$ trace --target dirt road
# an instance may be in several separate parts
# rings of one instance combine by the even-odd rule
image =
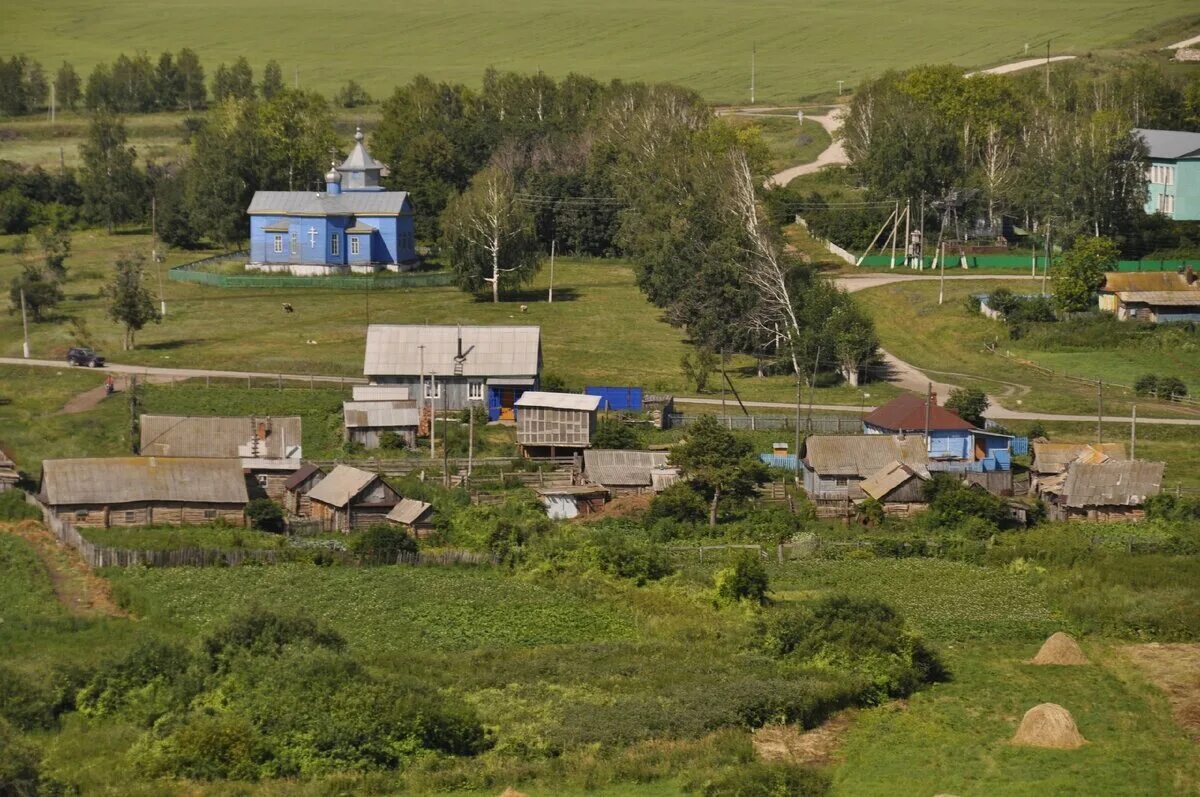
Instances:
[[[785,169],[768,178],[765,184],[767,187],[784,186],[797,177],[816,172],[826,166],[846,164],[848,160],[841,141],[838,135],[845,112],[845,107],[839,107],[822,116],[810,116],[806,118],[819,123],[829,132],[833,139],[831,145],[819,154],[814,161]]]

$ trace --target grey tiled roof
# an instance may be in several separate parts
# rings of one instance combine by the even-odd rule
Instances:
[[[431,504],[413,499],[404,498],[385,516],[391,521],[406,525],[416,522],[423,515],[432,508]]]
[[[540,326],[372,325],[368,328],[363,373],[368,376],[418,376],[422,369],[422,348],[425,375],[435,371],[440,377],[454,375],[459,335],[461,329],[463,360],[460,375],[471,377],[506,376],[536,376],[539,370],[540,358]]]
[[[247,212],[252,215],[405,215],[413,213],[407,192],[371,191],[345,191],[340,194],[319,193],[298,191],[256,191],[252,199]]]

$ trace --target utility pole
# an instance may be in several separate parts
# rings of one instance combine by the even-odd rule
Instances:
[[[923,271],[924,263],[924,226],[925,216],[924,212],[925,208],[925,194],[922,190],[921,194],[919,219],[920,237],[920,246],[918,256],[918,270]]]
[[[809,386],[809,400],[807,420],[808,424],[811,425],[815,387],[815,382],[818,370],[821,351],[820,345],[816,350],[816,356],[814,360],[814,365],[812,379]]]
[[[720,354],[721,360],[722,384],[721,407],[722,416],[726,417],[726,423],[731,426],[731,419],[729,418],[726,406],[726,373],[725,369],[726,363],[726,352],[723,347]]]
[[[446,429],[444,426],[443,445],[443,480],[444,488],[449,490],[450,484],[450,479],[448,459],[448,448],[446,436]],[[448,417],[448,391],[443,391],[443,414],[444,418]]]
[[[422,343],[417,346],[419,353],[419,367],[420,371],[419,382],[419,407],[422,412],[425,407],[425,382],[424,359],[424,350],[425,346]]]
[[[1045,73],[1046,93],[1047,97],[1049,97],[1050,91],[1050,49],[1051,37],[1046,40],[1046,54]]]
[[[139,454],[140,444],[136,374],[130,374],[128,385],[128,399],[130,414],[130,451],[135,455]]]
[[[939,240],[939,267],[940,271],[939,280],[939,305],[944,304],[944,284],[945,248],[945,244],[944,240]]]
[[[795,448],[793,452],[796,458],[796,464],[794,480],[796,485],[800,485],[799,452],[801,441],[801,434],[800,427],[802,395],[801,391],[802,385],[802,380],[798,372],[796,375],[796,400],[795,423]]]
[[[430,459],[435,460],[436,418],[436,372],[431,371],[430,376],[429,404],[430,408]]]
[[[750,101],[752,105],[755,103],[756,85],[756,44],[752,44],[751,82],[750,87]]]
[[[473,432],[474,424],[474,402],[468,402],[469,413],[468,464],[467,462],[466,477],[469,485],[469,480],[471,476],[473,468],[473,458],[474,436]]]
[[[152,203],[152,262],[154,263],[157,276],[160,295],[160,316],[165,318],[167,311],[165,301],[165,296],[163,284],[161,263],[157,249],[158,243],[156,220],[156,196],[152,195],[151,199]]]
[[[911,268],[911,254],[912,244],[910,232],[911,208],[911,198],[906,200],[904,243],[905,260],[904,265]]]
[[[23,356],[25,360],[31,358],[27,315],[25,294],[23,288],[20,288],[20,295],[21,308],[23,331]]]
[[[1137,412],[1136,403],[1131,408],[1131,436],[1130,457],[1131,461],[1136,459],[1136,434]]]
[[[839,79],[837,82],[838,84],[838,97],[842,96],[843,92],[843,88],[844,80]]]
[[[1103,417],[1103,381],[1097,381],[1098,393],[1098,405],[1097,428],[1097,441],[1099,445],[1103,443],[1102,423]]]
[[[554,270],[556,247],[556,239],[552,239],[552,244],[550,256],[550,282],[548,296],[548,303],[553,303],[553,292]]]
[[[1051,243],[1051,220],[1047,219],[1045,242],[1045,260],[1042,278],[1042,296],[1047,296],[1047,288],[1048,272],[1050,265]]]
[[[925,406],[925,424],[924,433],[926,440],[926,445],[929,446],[929,436],[931,420],[932,388],[932,384],[930,381],[927,385],[927,396]]]

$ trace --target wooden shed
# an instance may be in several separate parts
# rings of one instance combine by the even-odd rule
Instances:
[[[516,402],[517,443],[525,456],[555,456],[560,453],[574,453],[590,447],[596,423],[596,412],[602,397],[592,395],[531,391],[523,394]]]
[[[669,452],[661,451],[590,449],[584,452],[584,476],[588,482],[604,486],[613,494],[634,494],[646,492],[659,492],[678,479],[678,469],[669,466]]]
[[[2,449],[0,452],[0,493],[4,492],[8,490],[15,489],[20,477],[14,462],[6,456]]]
[[[888,514],[907,516],[926,507],[927,503],[923,493],[923,485],[930,477],[929,471],[922,467],[910,465],[899,461],[893,461],[859,483],[858,487],[864,495],[880,502]]]
[[[249,499],[240,459],[142,457],[47,460],[43,462],[39,488],[39,498],[57,517],[74,525],[94,527],[158,525],[201,525],[221,521],[237,525],[245,525],[244,509]]]
[[[1160,492],[1165,465],[1161,462],[1107,460],[1099,463],[1071,462],[1060,492],[1043,492],[1050,519],[1058,521],[1083,520],[1097,522],[1126,522],[1143,520],[1145,516],[1144,505],[1146,499]]]
[[[301,468],[291,475],[285,484],[284,499],[285,511],[294,516],[307,517],[311,514],[311,503],[308,494],[324,477],[325,473],[313,463],[305,463]]]
[[[390,432],[399,435],[406,448],[415,448],[420,414],[415,401],[388,401],[371,400],[343,402],[345,440],[358,443],[368,449],[380,448],[383,434]]]
[[[576,486],[548,487],[535,489],[546,509],[550,519],[570,519],[582,516],[587,516],[599,511],[608,500],[609,492],[606,488],[596,485],[580,485]]]
[[[310,503],[310,516],[321,522],[326,529],[347,532],[368,527],[386,520],[388,514],[400,500],[399,494],[384,481],[380,475],[344,465],[338,465],[307,493]]]
[[[418,539],[426,539],[434,532],[435,528],[433,521],[433,506],[429,503],[413,499],[404,498],[387,514],[386,519],[405,528],[411,534]]]

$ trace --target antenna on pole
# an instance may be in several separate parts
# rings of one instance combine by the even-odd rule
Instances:
[[[751,104],[755,104],[756,82],[756,44],[752,44],[751,80],[750,91],[750,100]]]

